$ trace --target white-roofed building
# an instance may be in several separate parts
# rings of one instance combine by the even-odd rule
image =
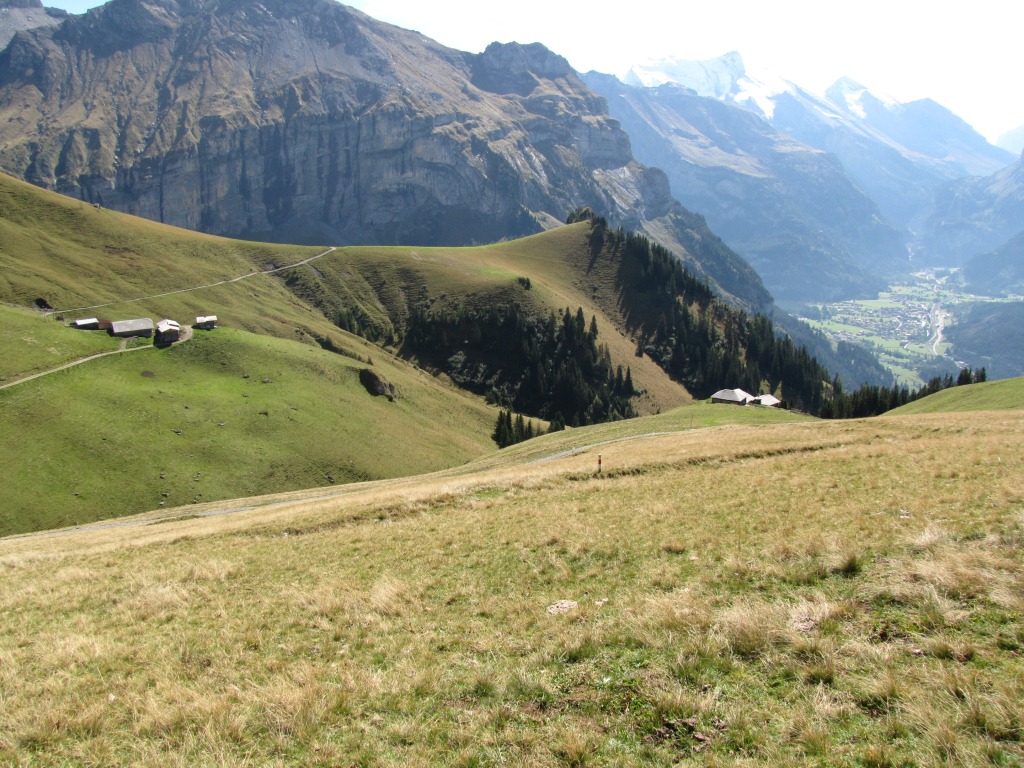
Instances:
[[[179,340],[180,336],[180,323],[171,319],[163,319],[158,322],[156,328],[156,343],[169,344]]]
[[[722,403],[738,405],[745,405],[753,400],[754,396],[738,388],[736,389],[723,389],[718,391],[711,396],[711,403]]]
[[[137,319],[114,321],[111,324],[110,331],[113,336],[122,337],[150,337],[153,335],[155,326],[153,320],[149,318],[139,318]]]

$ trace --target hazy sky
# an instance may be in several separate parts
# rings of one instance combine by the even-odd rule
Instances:
[[[596,2],[565,3],[554,0],[518,0],[512,3],[483,0],[352,0],[348,3],[381,20],[418,31],[447,46],[476,53],[493,41],[540,42],[565,57],[579,71],[595,70],[620,76],[634,63],[650,57],[669,56],[695,60],[712,58],[733,50],[740,51],[749,67],[761,67],[818,93],[841,76],[848,76],[876,92],[904,101],[930,97],[955,112],[993,142],[1004,132],[1024,125],[1024,96],[1018,83],[1024,71],[1024,47],[1019,41],[1024,19],[1024,7],[1011,0],[856,0],[628,0],[613,5]],[[44,4],[79,12],[99,4],[94,0],[44,0]]]

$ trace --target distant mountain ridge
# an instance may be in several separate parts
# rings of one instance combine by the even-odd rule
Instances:
[[[955,266],[962,266],[969,261],[968,271],[972,284],[986,283],[995,288],[998,282],[995,276],[1010,267],[1018,276],[1024,269],[1024,251],[1021,244],[1024,231],[1024,155],[1017,163],[986,177],[971,177],[950,183],[940,190],[926,222],[927,239],[924,250],[930,259]],[[1010,290],[1019,282],[1019,277],[1015,281],[1002,283],[998,292]],[[982,264],[994,268],[987,279],[980,275]]]
[[[753,264],[779,301],[818,301],[873,295],[885,286],[882,277],[908,269],[905,235],[883,220],[877,207],[849,177],[835,156],[803,144],[780,132],[752,111],[702,95],[671,82],[651,87],[625,85],[612,76],[588,72],[584,81],[608,101],[610,114],[621,122],[631,137],[634,151],[640,161],[666,170],[674,194],[685,206],[703,212],[711,227]],[[708,78],[707,88],[719,91],[723,81]]]
[[[626,135],[562,57],[539,45],[495,44],[479,55],[451,50],[417,33],[387,25],[331,0],[268,0],[260,5],[232,0],[114,0],[83,15],[69,17],[58,26],[19,32],[0,54],[0,168],[41,186],[151,219],[209,233],[280,242],[451,245],[491,242],[548,229],[580,205],[604,213],[613,225],[641,231],[670,248],[695,270],[746,307],[765,308],[773,301],[755,271],[707,228],[705,221],[673,200],[665,174],[635,162]]]
[[[879,97],[849,78],[841,78],[821,97],[780,78],[748,73],[739,54],[734,52],[712,60],[693,62],[671,59],[633,68],[626,79],[626,83],[652,86],[674,81],[707,96],[746,108],[762,116],[777,129],[806,145],[837,154],[847,171],[876,202],[887,219],[898,226],[913,227],[919,214],[929,206],[936,188],[947,182],[967,176],[988,176],[1014,161],[1013,155],[989,143],[961,119],[929,98],[904,104]]]

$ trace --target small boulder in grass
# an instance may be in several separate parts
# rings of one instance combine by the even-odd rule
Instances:
[[[571,600],[559,600],[547,607],[547,613],[553,615],[559,615],[568,613],[578,608],[578,602]]]
[[[385,396],[390,401],[394,402],[397,398],[397,392],[395,386],[381,377],[375,372],[369,369],[361,369],[359,373],[359,378],[360,382],[371,395],[378,396]]]

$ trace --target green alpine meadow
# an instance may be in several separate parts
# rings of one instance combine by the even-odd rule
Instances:
[[[840,396],[824,369],[770,326],[719,301],[707,286],[646,241],[612,229],[587,211],[544,234],[487,246],[456,248],[285,246],[220,239],[153,224],[0,177],[0,424],[0,576],[0,763],[15,766],[560,766],[1009,766],[1021,764],[1024,709],[1024,381],[963,381],[869,419],[820,419],[813,409]],[[177,319],[180,336],[121,338],[74,322]],[[711,403],[711,388],[740,385],[779,395],[789,408]]]

